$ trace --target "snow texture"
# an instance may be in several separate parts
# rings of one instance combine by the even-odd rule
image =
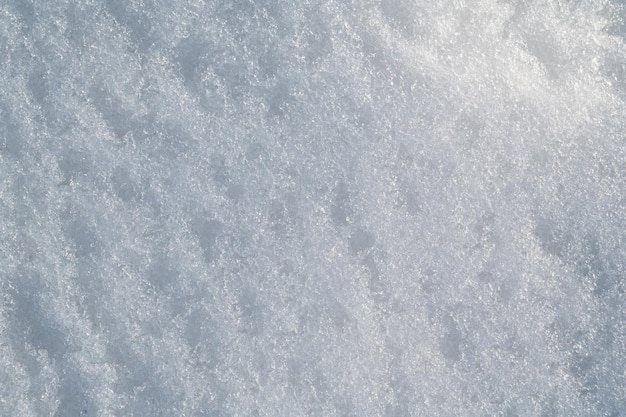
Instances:
[[[0,416],[324,416],[608,416],[626,417],[626,6],[616,0],[179,0],[3,0],[0,7]]]

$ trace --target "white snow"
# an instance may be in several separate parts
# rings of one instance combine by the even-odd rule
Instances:
[[[0,416],[569,416],[626,416],[626,5],[610,0],[423,1],[419,0],[303,1],[5,0],[0,7]]]

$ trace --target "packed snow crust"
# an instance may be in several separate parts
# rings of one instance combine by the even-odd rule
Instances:
[[[385,416],[626,416],[626,5],[610,0],[423,0],[205,0],[3,0],[0,7],[0,416]]]

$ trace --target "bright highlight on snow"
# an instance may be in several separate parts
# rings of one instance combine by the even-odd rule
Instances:
[[[6,0],[0,6],[0,416],[510,416],[626,416],[626,6],[616,0],[420,1],[416,0],[310,1]]]

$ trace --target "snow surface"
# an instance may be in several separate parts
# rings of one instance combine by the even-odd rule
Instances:
[[[0,3],[0,411],[1,416],[626,416],[626,5],[606,0],[345,0],[181,0],[5,0]]]

